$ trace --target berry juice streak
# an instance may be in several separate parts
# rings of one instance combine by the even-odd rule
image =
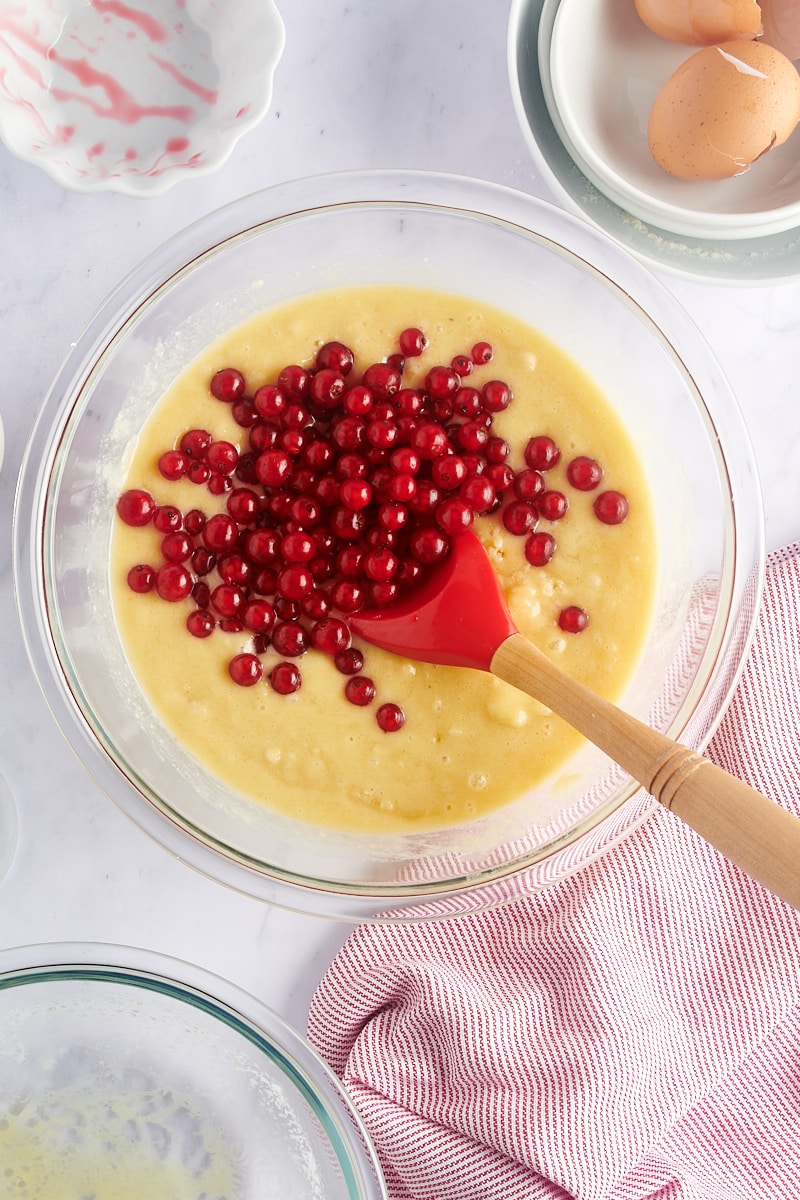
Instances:
[[[48,42],[41,25],[33,31],[14,18],[23,15],[23,8],[0,13],[0,37],[26,77],[60,104],[87,107],[96,117],[129,127],[149,118],[163,119],[185,125],[195,120],[197,103],[211,107],[218,101],[218,91],[187,75],[168,52],[172,30],[148,13],[118,0],[91,0],[90,8],[97,14],[96,28],[77,31],[62,22],[58,24],[56,39]],[[148,70],[142,72],[143,85],[156,96],[184,93],[192,98],[192,103],[160,101],[145,104],[114,75],[97,66],[97,57],[106,51],[111,62],[117,51],[107,35],[111,26],[114,38],[128,40],[126,62],[137,49],[134,43],[141,37],[146,43],[163,46],[168,53],[156,54],[144,47],[137,48],[140,61],[146,62]],[[42,135],[52,144],[66,144],[75,136],[78,112],[73,120],[61,120],[51,126],[37,113]],[[165,151],[172,155],[188,148],[188,139],[174,136],[165,141]],[[59,43],[80,46],[84,53],[78,56],[59,48]],[[173,31],[179,41],[185,41],[185,26],[178,20]],[[100,139],[93,144],[90,157],[96,157],[105,147]],[[80,86],[66,86],[69,76]],[[176,4],[177,16],[184,4]],[[149,79],[155,69],[155,84]],[[36,105],[25,104],[33,112]]]

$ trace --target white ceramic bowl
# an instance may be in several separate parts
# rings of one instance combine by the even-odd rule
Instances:
[[[545,0],[543,15],[553,9],[552,30],[547,19],[540,28],[539,67],[551,120],[580,168],[602,193],[633,215],[673,233],[716,240],[751,238],[780,233],[800,226],[800,126],[784,144],[775,148],[739,177],[713,182],[679,180],[658,167],[648,148],[647,127],[650,109],[663,83],[698,47],[679,45],[657,36],[640,21],[632,2],[621,4],[616,0]]]
[[[52,710],[82,761],[119,805],[162,845],[214,878],[265,899],[310,911],[356,919],[469,911],[541,887],[585,865],[633,828],[656,804],[590,745],[578,751],[556,789],[549,781],[495,813],[438,830],[379,834],[341,832],[292,819],[225,788],[169,733],[136,682],[115,622],[109,582],[109,546],[131,441],[172,379],[223,331],[273,304],[335,286],[383,283],[435,288],[509,311],[563,347],[602,388],[639,451],[653,497],[659,546],[655,612],[645,650],[621,706],[695,746],[704,744],[714,729],[745,655],[760,593],[764,549],[759,486],[749,438],[728,384],[695,326],[652,274],[586,224],[528,196],[478,181],[417,173],[367,172],[296,181],[241,200],[189,228],[162,248],[124,283],[77,342],[38,417],[20,478],[15,519],[16,584],[21,620],[31,659]]]
[[[225,0],[163,0],[157,6],[113,3],[108,0],[6,0],[0,7],[0,135],[10,150],[24,160],[41,167],[63,186],[80,191],[113,190],[137,196],[159,193],[186,176],[213,171],[225,161],[239,138],[265,116],[271,97],[273,74],[284,45],[284,26],[272,0],[237,0],[235,18]]]
[[[57,944],[0,951],[0,1194],[7,1198],[71,1196],[180,1196],[186,1200],[223,1196],[248,1200],[386,1200],[378,1163],[366,1132],[342,1086],[305,1039],[256,998],[200,968],[145,950],[96,944]]]
[[[558,8],[557,0],[512,0],[509,18],[507,50],[511,93],[519,124],[537,172],[568,210],[585,218],[647,264],[666,272],[698,281],[739,286],[771,283],[800,277],[800,222],[780,233],[734,237],[728,235],[712,238],[706,233],[678,234],[650,220],[645,220],[613,200],[594,184],[568,148],[549,111],[553,107],[548,48]]]

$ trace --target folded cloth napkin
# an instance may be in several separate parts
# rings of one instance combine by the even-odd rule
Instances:
[[[800,914],[748,878],[671,814],[660,808],[604,857],[547,890],[483,914],[425,923],[360,927],[349,939],[319,985],[310,1010],[308,1036],[346,1085],[375,1142],[391,1200],[796,1200],[800,1195]],[[708,752],[716,762],[800,813],[800,543],[769,556],[763,611],[740,685]]]

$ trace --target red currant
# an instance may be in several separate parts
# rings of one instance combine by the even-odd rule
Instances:
[[[374,682],[366,676],[356,675],[349,679],[345,685],[344,692],[345,696],[350,703],[359,706],[367,706],[375,699],[376,689]]]
[[[372,364],[365,370],[362,381],[364,385],[370,389],[377,399],[384,400],[394,396],[401,387],[401,372],[391,362]]]
[[[262,634],[269,633],[275,623],[275,612],[273,606],[265,600],[251,600],[245,606],[242,612],[242,620],[245,627],[255,633]]]
[[[511,533],[518,536],[523,536],[533,531],[537,522],[537,510],[524,501],[517,500],[509,503],[504,509],[502,515],[502,521],[505,528]]]
[[[552,558],[556,548],[556,540],[551,534],[543,532],[534,532],[528,538],[525,544],[525,557],[532,566],[542,566],[547,564]]]
[[[243,586],[249,583],[254,571],[253,564],[245,557],[238,553],[234,552],[219,557],[217,564],[218,573],[224,582]]]
[[[201,534],[207,522],[206,516],[200,509],[192,509],[184,515],[184,527],[189,534],[193,536],[197,536]]]
[[[442,531],[435,527],[427,527],[423,526],[412,533],[409,543],[409,547],[414,558],[419,562],[425,565],[439,561],[445,557],[449,549],[449,540]]]
[[[211,477],[211,468],[203,461],[192,461],[186,473],[186,478],[195,485],[201,485],[207,483]]]
[[[609,525],[617,525],[623,523],[628,516],[629,506],[627,498],[621,493],[617,491],[606,491],[597,496],[593,506],[597,518],[603,523]]]
[[[189,460],[187,455],[178,450],[172,450],[166,452],[159,457],[157,466],[160,473],[163,477],[171,481],[176,481],[185,475],[189,465]]]
[[[313,576],[306,565],[299,563],[290,563],[278,571],[278,586],[282,595],[291,600],[298,600],[309,593],[314,585]]]
[[[455,454],[448,454],[434,460],[431,466],[431,480],[438,486],[447,490],[455,490],[467,478],[467,469],[463,458]]]
[[[209,385],[211,393],[216,399],[231,404],[245,394],[246,386],[245,379],[241,372],[233,368],[224,368],[216,373],[212,378]]]
[[[411,445],[419,454],[423,460],[433,460],[444,453],[448,445],[447,435],[440,425],[434,422],[425,422],[416,428],[411,439]]]
[[[261,503],[259,497],[252,489],[242,487],[233,489],[227,497],[226,504],[229,513],[239,525],[247,525],[253,522],[261,511]]]
[[[311,373],[300,365],[288,365],[281,370],[277,381],[278,385],[290,399],[301,399],[306,396],[309,390],[311,381]]]
[[[200,462],[205,456],[206,451],[213,439],[211,433],[202,429],[195,428],[188,431],[182,435],[179,444],[179,450],[189,458]]]
[[[574,488],[581,491],[590,491],[596,489],[603,477],[603,469],[597,461],[586,456],[578,456],[568,464],[566,471],[567,479]]]
[[[525,461],[528,467],[539,471],[548,470],[557,464],[561,457],[561,452],[555,441],[550,436],[540,435],[529,439],[524,451]]]
[[[388,546],[379,545],[365,554],[363,562],[363,571],[367,578],[375,582],[384,582],[393,578],[399,567],[399,558]]]
[[[487,412],[496,413],[505,410],[511,404],[513,397],[513,392],[507,384],[499,380],[491,380],[484,385],[481,394],[484,408]]]
[[[156,570],[151,566],[144,564],[140,564],[131,568],[127,575],[127,583],[129,588],[136,593],[144,594],[152,591],[156,583]]]
[[[339,372],[343,375],[348,374],[354,365],[354,355],[351,349],[339,341],[333,341],[324,344],[318,351],[316,357],[316,364],[318,368],[328,368]]]
[[[155,585],[158,595],[163,599],[170,602],[177,602],[187,598],[191,593],[194,581],[189,571],[181,564],[168,562],[157,569]]]
[[[427,346],[427,339],[424,333],[419,328],[411,327],[402,331],[398,339],[398,343],[401,353],[407,357],[417,357],[421,355]]]
[[[354,512],[360,512],[368,506],[372,500],[373,490],[372,485],[364,479],[349,478],[343,481],[339,490],[340,499],[344,507]]]
[[[263,451],[257,458],[255,462],[255,472],[257,480],[265,487],[272,488],[278,488],[290,476],[292,469],[292,457],[283,449],[274,448]]]
[[[206,452],[205,461],[213,472],[224,475],[228,475],[232,473],[238,463],[239,453],[235,446],[231,443],[226,441],[214,441],[209,446]]]
[[[575,605],[564,608],[560,613],[558,619],[558,625],[564,632],[575,633],[583,632],[589,623],[589,618],[586,612],[581,608]]]
[[[395,732],[401,729],[405,723],[406,718],[403,709],[398,705],[394,703],[385,703],[379,707],[376,714],[376,718],[379,728],[385,732]]]
[[[307,652],[309,645],[309,637],[305,629],[297,621],[279,621],[272,630],[272,644],[277,653],[288,658],[299,657]]]
[[[357,675],[363,669],[364,663],[364,657],[362,652],[356,648],[351,646],[336,653],[334,657],[334,664],[336,668],[340,673],[348,676]]]
[[[160,548],[163,557],[167,562],[178,563],[186,562],[190,557],[194,548],[192,540],[183,531],[177,531],[168,534],[162,539]]]
[[[169,505],[159,505],[154,511],[152,517],[152,523],[154,528],[164,534],[180,530],[184,524],[183,517],[179,509]]]
[[[472,359],[462,354],[458,354],[452,359],[450,364],[451,368],[458,374],[460,378],[464,378],[470,375],[475,367]]]
[[[236,522],[231,516],[222,513],[213,515],[207,522],[201,534],[203,542],[207,548],[215,552],[219,552],[231,549],[237,541],[239,532]]]
[[[147,492],[141,489],[130,489],[121,495],[117,501],[116,510],[121,520],[129,526],[140,527],[147,525],[150,521],[156,508],[156,504],[152,496]]]
[[[331,606],[331,602],[327,594],[324,590],[315,587],[300,600],[300,607],[303,614],[313,620],[318,621],[328,616]]]
[[[278,694],[287,695],[297,692],[301,686],[302,678],[299,669],[291,663],[282,662],[273,667],[268,677],[271,688]]]
[[[247,687],[252,686],[261,680],[263,672],[262,663],[256,655],[249,653],[240,653],[230,660],[228,668],[231,679],[238,685]]]
[[[238,585],[223,583],[212,589],[210,595],[210,603],[220,617],[227,618],[237,617],[245,605],[246,599],[245,594]]]
[[[497,498],[496,490],[491,481],[480,475],[474,475],[463,482],[460,486],[458,496],[477,514],[482,514],[487,512],[491,509]]]
[[[537,497],[536,505],[541,516],[545,519],[553,521],[562,519],[568,510],[569,504],[567,498],[562,492],[555,490],[546,490]]]
[[[281,388],[270,383],[257,389],[253,397],[253,404],[257,413],[268,421],[272,421],[279,417],[288,405],[288,398]]]
[[[353,579],[344,578],[333,584],[330,595],[332,604],[341,611],[345,613],[354,612],[363,606],[365,599],[365,590],[361,583]]]
[[[311,631],[311,639],[314,646],[325,653],[333,656],[348,649],[351,642],[351,636],[349,628],[343,621],[334,617],[324,617],[315,624]]]
[[[206,609],[198,608],[189,614],[186,621],[186,627],[190,634],[196,638],[203,639],[211,635],[217,625],[215,619]]]
[[[447,535],[454,536],[469,529],[473,525],[474,516],[473,511],[469,505],[457,497],[452,497],[440,503],[435,512],[435,518],[437,523]]]

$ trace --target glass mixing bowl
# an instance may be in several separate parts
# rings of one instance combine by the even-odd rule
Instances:
[[[763,534],[759,484],[750,442],[731,389],[699,332],[665,288],[615,244],[583,223],[526,195],[478,181],[419,173],[361,172],[296,181],[243,199],[196,223],[157,251],[109,299],[72,350],[38,417],[20,476],[15,518],[15,569],[20,614],[32,663],[57,722],[95,779],[134,821],[174,854],[219,881],[276,904],[349,919],[402,919],[468,912],[547,885],[592,860],[644,819],[654,802],[592,746],[577,752],[557,787],[543,786],[489,816],[443,830],[378,837],[318,828],[281,816],[226,789],[175,743],[138,688],[115,625],[109,587],[109,542],[130,445],[166,386],[211,340],[257,311],[298,295],[344,285],[394,283],[460,293],[515,314],[561,346],[603,389],[634,441],[651,485],[659,543],[656,606],[647,646],[620,706],[697,749],[706,744],[736,681],[750,638],[762,584]]]
[[[29,1200],[88,1194],[138,1197],[170,1194],[192,1200],[219,1195],[252,1200],[378,1200],[386,1195],[371,1144],[342,1087],[307,1042],[264,1005],[227,982],[191,965],[139,949],[89,944],[56,944],[0,951],[0,1159],[3,1169],[3,1195]]]

